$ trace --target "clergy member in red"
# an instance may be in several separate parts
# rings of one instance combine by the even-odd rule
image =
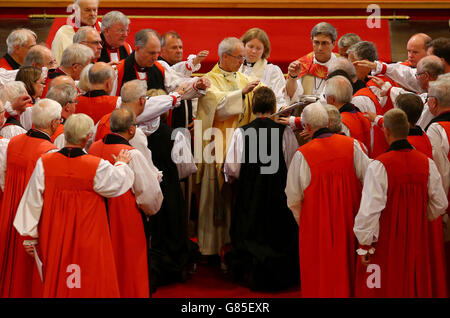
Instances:
[[[433,151],[433,158],[440,173],[442,178],[442,183],[449,200],[450,198],[450,148],[449,144],[450,136],[450,76],[447,74],[439,76],[437,80],[429,83],[428,98],[428,105],[430,111],[435,118],[431,120],[430,124],[427,126],[426,131],[432,145]],[[447,222],[444,230],[445,238],[445,244],[447,263],[447,289],[450,295],[450,223],[448,220],[448,215],[450,209],[447,209],[447,213],[443,216],[443,220]]]
[[[130,298],[149,298],[147,246],[143,222],[141,216],[141,211],[147,216],[153,215],[160,209],[163,197],[157,176],[153,171],[140,151],[132,147],[128,141],[133,138],[136,132],[136,117],[132,109],[128,107],[122,107],[112,113],[110,119],[111,132],[98,141],[92,144],[88,153],[107,160],[113,163],[113,155],[117,155],[122,149],[128,150],[131,157],[129,165],[135,176],[132,188],[120,197],[107,199],[107,205],[111,235],[119,282],[120,296]]]
[[[35,169],[18,208],[14,226],[21,235],[30,236],[38,240],[38,254],[42,261],[43,291],[42,297],[56,297],[61,298],[74,297],[103,298],[120,296],[117,274],[107,217],[104,197],[120,196],[128,191],[134,182],[134,174],[127,164],[131,159],[126,150],[122,150],[118,155],[114,156],[115,164],[94,156],[86,154],[83,149],[92,131],[93,123],[89,117],[83,114],[75,114],[70,116],[65,125],[66,147],[57,152],[44,155],[37,161]],[[35,246],[25,248],[29,254],[33,254]]]
[[[20,68],[24,61],[25,57],[28,52],[36,43],[37,36],[32,30],[20,28],[13,31],[9,34],[6,41],[7,47],[7,53],[0,60],[0,68],[7,70],[16,70]]]
[[[101,50],[101,54],[98,60],[106,63],[113,62],[118,62],[124,59],[130,55],[132,51],[131,45],[125,41],[129,33],[129,28],[130,20],[122,12],[116,11],[110,11],[102,17],[101,35],[100,35],[104,45]]]
[[[406,139],[409,131],[406,113],[399,109],[392,109],[384,115],[384,132],[390,147],[388,152],[377,157],[367,168],[360,208],[355,220],[354,232],[359,242],[358,254],[359,256],[356,297],[447,297],[445,286],[446,282],[445,272],[437,279],[433,279],[438,267],[442,267],[445,262],[444,255],[434,254],[428,223],[445,213],[448,203],[442,184],[441,178],[434,162],[424,154],[414,149]]]
[[[359,206],[362,187],[361,183],[369,160],[361,148],[360,143],[353,138],[333,133],[327,128],[328,122],[327,110],[319,103],[309,105],[303,110],[302,117],[306,125],[305,130],[312,134],[312,140],[298,149],[291,162],[288,172],[286,188],[287,203],[299,225],[299,243],[301,287],[303,297],[352,297],[353,293],[356,257],[356,243],[352,230],[355,216]]]
[[[37,292],[40,286],[39,280],[33,281],[34,260],[26,254],[22,244],[29,244],[30,238],[21,237],[13,228],[13,222],[20,200],[29,180],[37,161],[41,155],[57,148],[50,142],[50,137],[56,129],[59,123],[61,114],[61,107],[57,102],[47,99],[42,99],[33,106],[32,113],[34,128],[23,134],[13,137],[8,145],[6,157],[6,167],[4,199],[2,203],[0,217],[0,297],[41,297]]]

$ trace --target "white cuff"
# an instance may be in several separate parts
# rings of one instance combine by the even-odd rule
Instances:
[[[367,255],[369,253],[371,255],[373,255],[375,252],[375,248],[373,247],[369,250],[365,250],[360,248],[356,250],[357,254],[361,256],[363,255]]]
[[[189,71],[194,72],[198,71],[201,67],[201,63],[199,63],[196,65],[193,64],[193,61],[196,57],[196,55],[192,54],[188,56],[186,63],[186,67],[188,70]]]
[[[23,243],[24,246],[31,246],[36,245],[38,244],[38,240],[36,239],[34,240],[24,240]]]
[[[372,70],[372,75],[376,75],[382,72],[383,65],[384,64],[378,61],[375,61],[376,65],[377,65],[375,70]]]

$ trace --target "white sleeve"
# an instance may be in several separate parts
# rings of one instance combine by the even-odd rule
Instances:
[[[286,127],[284,130],[283,137],[283,154],[285,161],[287,169],[289,169],[290,164],[293,157],[295,153],[299,147],[298,141],[294,133],[290,127]]]
[[[443,188],[440,173],[439,173],[435,164],[432,159],[428,158],[429,164],[428,192],[428,197],[429,197],[427,209],[428,213],[428,218],[430,221],[435,219],[441,215],[445,214],[446,210],[448,206],[448,201],[446,193]]]
[[[20,115],[20,122],[24,129],[28,131],[28,130],[32,128],[32,107],[26,107],[25,111]]]
[[[173,162],[176,164],[180,180],[185,178],[197,172],[197,167],[194,161],[194,158],[191,151],[191,147],[190,143],[183,133],[180,130],[182,129],[177,129],[173,131],[172,136],[175,134],[175,137],[171,155]]]
[[[242,90],[236,90],[228,93],[222,98],[218,104],[216,109],[215,118],[220,121],[224,121],[229,118],[235,115],[243,113],[242,112],[244,100],[242,98]]]
[[[135,149],[139,150],[146,160],[150,168],[157,177],[159,182],[163,181],[162,180],[163,174],[157,167],[156,168],[152,160],[152,155],[151,151],[148,147],[148,143],[146,135],[144,133],[140,127],[139,126],[136,130],[135,136],[131,139],[129,141],[130,145],[134,147]]]
[[[44,170],[41,157],[36,163],[35,168],[29,181],[21,200],[17,210],[13,225],[22,236],[29,236],[37,238],[38,236],[38,227],[43,205],[43,195],[45,187],[45,181]]]
[[[13,137],[27,132],[26,130],[19,126],[15,125],[7,125],[9,126],[4,126],[0,131],[0,135],[5,138],[10,139]]]
[[[427,130],[427,134],[430,140],[432,146],[433,158],[439,172],[440,172],[445,193],[449,193],[450,183],[450,163],[448,159],[449,148],[449,141],[446,133],[444,129],[441,125],[437,123],[433,123]]]
[[[289,105],[286,100],[284,91],[286,83],[286,80],[280,68],[276,65],[272,64],[268,64],[265,69],[262,79],[263,84],[264,84],[271,88],[275,94],[277,103],[277,112],[281,107]]]
[[[354,164],[355,172],[358,178],[361,182],[363,184],[368,165],[370,164],[371,160],[366,154],[361,147],[360,143],[355,139],[354,142]]]
[[[381,213],[384,209],[387,201],[387,196],[388,182],[387,173],[381,161],[373,160],[369,165],[366,172],[359,211],[355,218],[354,229],[353,229],[358,241],[362,245],[370,245],[374,242],[378,241],[379,229],[379,220]]]
[[[134,193],[138,207],[143,210],[146,215],[155,215],[160,209],[163,199],[163,195],[159,183],[157,175],[152,171],[145,158],[137,149],[129,150],[132,158],[129,164],[129,166],[134,173],[134,182],[132,188],[132,192]]]
[[[431,121],[431,120],[435,118],[435,117],[431,112],[429,109],[428,104],[429,103],[425,103],[422,113],[418,121],[417,120],[417,125],[420,126],[424,131],[425,129]]]
[[[113,166],[110,162],[100,158],[100,162],[94,179],[93,190],[100,195],[108,198],[120,196],[130,189],[134,182],[134,174],[128,165],[122,162],[116,162]]]
[[[286,89],[287,78],[285,81],[284,92],[284,97],[288,105],[290,105],[294,103],[299,101],[304,92],[302,84],[302,78],[298,78],[300,79],[297,79],[297,88],[292,97],[289,97],[289,96]]]
[[[418,93],[424,92],[416,78],[417,69],[398,63],[394,63],[392,64],[388,64],[387,66],[385,75],[387,76],[405,88],[411,91]]]
[[[6,171],[7,159],[7,150],[9,142],[9,139],[3,138],[1,139],[0,140],[0,183],[1,191],[4,192],[5,180]]]
[[[163,95],[151,97],[147,97],[146,103],[143,111],[137,118],[137,123],[142,124],[146,123],[158,117],[168,111],[172,108],[180,105],[180,101],[178,94],[172,94],[168,95]]]
[[[294,155],[288,170],[286,187],[285,191],[287,198],[287,204],[292,212],[294,217],[298,224],[304,196],[304,192],[309,185],[311,181],[311,173],[307,162],[300,151],[297,151]]]
[[[355,105],[361,112],[370,112],[377,113],[376,108],[373,102],[369,97],[365,96],[356,96],[352,98],[351,103]]]
[[[182,61],[175,64],[170,67],[173,69],[180,74],[181,74],[186,78],[190,78],[192,74],[192,73],[197,71],[201,68],[201,64],[200,63],[196,65],[193,64],[193,60],[195,59],[196,55],[190,54],[192,55],[189,55],[186,61]],[[160,63],[165,61],[159,61]]]
[[[341,132],[345,134],[347,136],[351,137],[350,131],[348,127],[343,123],[341,123]]]
[[[242,129],[235,129],[235,130],[228,148],[224,165],[224,174],[226,182],[231,182],[234,180],[239,178],[242,159],[243,149],[243,140]]]
[[[18,70],[6,70],[2,68],[0,68],[0,87],[4,86],[5,84],[10,82],[15,81],[15,80]]]
[[[182,74],[179,73],[173,69],[174,68],[169,67],[167,63],[163,64],[162,65],[164,66],[165,70],[164,77],[164,81],[165,87],[168,92],[172,92],[176,90],[179,86],[187,82],[192,83],[193,83],[197,80],[194,78],[187,78]]]
[[[64,148],[66,143],[65,136],[66,135],[62,134],[60,135],[55,139],[53,143],[54,143],[55,146],[59,149],[60,149]]]

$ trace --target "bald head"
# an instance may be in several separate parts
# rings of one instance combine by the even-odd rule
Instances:
[[[66,75],[62,75],[53,79],[50,83],[48,88],[49,90],[54,87],[60,85],[64,84],[68,84],[73,87],[76,88],[76,86],[75,82],[72,77]]]
[[[431,41],[431,37],[424,33],[417,33],[412,36],[407,43],[408,60],[412,67],[417,67],[418,62],[427,55],[427,50],[428,46]]]
[[[106,63],[102,62],[96,62],[90,69],[88,75],[90,86],[90,90],[105,90],[108,94],[112,92],[113,84],[115,78],[115,74],[114,70],[111,66]]]

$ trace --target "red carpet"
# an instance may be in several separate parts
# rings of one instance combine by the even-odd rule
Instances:
[[[258,292],[252,292],[249,288],[232,282],[230,277],[222,273],[219,267],[201,263],[197,265],[197,272],[193,274],[185,283],[179,283],[167,286],[158,287],[157,291],[153,294],[153,298],[300,298],[300,290],[297,288],[293,288],[283,291],[270,293]]]
[[[178,32],[183,40],[185,57],[205,49],[210,51],[210,54],[204,62],[200,72],[208,72],[218,60],[217,49],[219,42],[224,38],[230,36],[241,37],[249,28],[258,27],[266,31],[271,41],[272,52],[269,58],[270,62],[280,66],[285,74],[289,63],[312,51],[312,44],[310,38],[310,33],[313,26],[322,20],[266,19],[251,17],[245,19],[241,18],[207,18],[197,19],[192,17],[141,19],[131,18],[130,33],[128,41],[132,46],[134,42],[134,34],[142,28],[151,28],[162,34],[170,30]],[[378,50],[379,59],[387,62],[391,62],[391,52],[389,24],[388,20],[381,20],[381,28],[369,29],[366,24],[366,20],[347,20],[325,20],[335,26],[338,32],[338,38],[343,34],[351,32],[359,34],[362,39],[374,42]],[[46,43],[50,46],[55,33],[61,25],[65,24],[66,18],[55,18]],[[337,53],[337,43],[334,49]]]

